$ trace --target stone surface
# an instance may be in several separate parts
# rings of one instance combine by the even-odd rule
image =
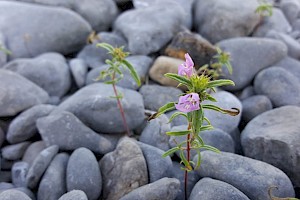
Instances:
[[[197,183],[194,187],[191,193],[189,200],[198,200],[200,196],[202,200],[216,200],[220,199],[241,200],[250,200],[248,197],[236,188],[229,184],[225,182],[209,178],[204,178],[197,182]]]
[[[259,72],[255,78],[254,83],[254,88],[256,93],[259,94],[266,95],[273,103],[274,107],[278,107],[286,105],[300,105],[300,83],[299,79],[295,77],[292,73],[282,68],[278,67],[271,67],[266,69]]]
[[[250,199],[261,200],[265,200],[269,198],[268,192],[268,188],[273,185],[277,186],[279,189],[273,192],[274,196],[281,197],[294,197],[295,194],[293,186],[290,180],[285,173],[284,173],[279,169],[269,164],[260,161],[234,154],[225,152],[220,153],[216,153],[209,151],[201,152],[201,168],[197,169],[197,173],[202,177],[208,177],[212,178],[228,183],[235,187],[246,195]],[[195,156],[194,161],[197,160]]]
[[[171,123],[170,122],[171,127],[184,125],[188,125],[188,123],[187,119],[183,116],[177,116],[177,117],[173,119]],[[170,118],[175,112],[179,112],[177,110],[173,110],[173,111],[166,112],[165,114],[170,120]]]
[[[261,38],[247,38],[235,38],[222,41],[218,44],[222,50],[230,53],[231,58],[231,62],[233,69],[232,75],[229,74],[228,70],[225,69],[225,65],[223,72],[225,78],[233,80],[235,82],[235,86],[226,86],[226,89],[234,91],[240,90],[244,88],[250,84],[256,74],[261,70],[277,62],[283,58],[287,55],[287,47],[281,42],[273,39]]]
[[[147,184],[148,182],[148,175],[146,162],[142,152],[137,143],[133,140],[126,137],[119,141],[119,143],[115,151],[111,152],[107,154],[101,159],[99,163],[102,174],[103,180],[103,200],[119,200],[123,196],[137,188]]]
[[[101,134],[95,132],[85,125],[75,116],[69,112],[63,111],[63,112],[47,116],[48,117],[40,118],[37,122],[37,127],[43,139],[47,146],[54,145],[58,145],[61,150],[74,150],[80,147],[84,147],[89,149],[95,152],[100,154],[104,154],[114,150],[115,146],[113,142],[105,137]]]
[[[110,97],[114,96],[113,89],[111,85],[100,83],[96,83],[84,87],[79,90],[74,94],[59,105],[53,112],[53,114],[61,112],[64,110],[72,113],[91,128],[97,132],[108,133],[120,133],[125,131],[122,120],[120,112],[118,108],[116,99]],[[121,101],[129,129],[136,129],[143,121],[144,117],[144,106],[142,96],[137,92],[132,90],[126,89],[120,87],[116,87],[119,93],[123,94]]]
[[[79,190],[73,190],[69,192],[60,197],[58,200],[88,200],[87,196],[86,195],[83,191]]]
[[[8,189],[10,190],[6,190],[0,193],[0,199],[3,200],[22,200],[20,199],[25,200],[33,200],[30,198],[24,193],[15,189]]]
[[[25,151],[30,144],[30,142],[21,142],[21,143],[10,145],[5,146],[1,149],[2,157],[8,160],[17,160],[21,159]]]
[[[26,176],[29,168],[29,164],[28,163],[23,161],[18,161],[20,162],[15,162],[13,166],[11,172],[12,170],[12,183],[17,187],[26,187]]]
[[[100,169],[97,161],[95,156],[91,151],[87,149],[82,147],[75,150],[70,157],[67,167],[66,177],[67,189],[68,191],[75,190],[80,190],[84,191],[87,196],[89,200],[97,200],[101,193],[102,183],[102,179]]]
[[[281,67],[293,74],[300,82],[300,62],[297,60],[289,57],[285,57],[285,58],[281,60],[275,64],[273,65],[276,66]]]
[[[298,121],[300,108],[296,106],[284,106],[264,113],[260,115],[247,124],[241,135],[242,146],[246,156],[267,162],[283,170],[291,179],[296,187],[300,187],[300,158],[299,160],[300,154],[298,150],[300,147],[300,138],[298,133],[300,128]]]
[[[0,31],[0,48],[2,48],[2,52],[0,49],[0,67],[1,69],[3,65],[4,66],[7,61],[7,53],[3,51],[3,49],[7,49],[6,45],[5,44],[5,39],[2,33]]]
[[[91,31],[91,26],[79,15],[67,9],[36,5],[24,3],[1,1],[0,4],[2,20],[0,24],[0,29],[2,30],[7,42],[7,47],[14,53],[9,56],[10,60],[16,58],[32,57],[45,52],[58,52],[64,54],[69,54],[78,51],[84,44],[88,35]],[[18,17],[15,17],[15,13],[18,13]],[[9,19],[10,23],[6,23]],[[16,31],[15,27],[19,27]]]
[[[9,116],[13,116],[22,111],[35,105],[40,104],[47,102],[49,97],[47,93],[41,88],[27,79],[21,76],[16,73],[6,70],[0,69],[0,81],[1,79],[0,86],[0,117]],[[0,6],[1,4],[3,2],[0,2]]]
[[[86,76],[88,68],[88,67],[84,60],[77,58],[73,58],[75,59],[71,59],[69,63],[70,69],[71,72],[75,82],[78,88],[80,88],[84,86],[85,84]]]
[[[241,101],[245,100],[245,99],[255,95],[254,87],[251,85],[249,86],[248,86],[241,91],[237,96]]]
[[[171,200],[175,200],[177,194],[179,190],[180,183],[177,179],[173,178],[163,178],[154,182],[140,187],[127,194],[120,199],[121,200],[153,200],[162,199]]]
[[[46,148],[46,145],[44,141],[38,141],[31,143],[28,147],[24,153],[22,160],[23,161],[27,162],[30,166],[32,164],[34,160],[38,155],[38,154]]]
[[[44,174],[39,185],[37,193],[37,199],[57,200],[60,197],[67,191],[66,188],[66,170],[69,157],[69,155],[65,153],[58,153],[53,159]]]
[[[41,105],[37,105],[30,108],[23,112],[15,118],[12,121],[9,125],[8,130],[6,136],[7,141],[11,143],[12,144],[25,141],[25,140],[29,139],[34,136],[37,132],[36,124],[36,120],[41,117],[43,117],[49,114],[55,107],[51,105],[47,105],[43,104]]]
[[[291,25],[298,17],[300,12],[300,2],[296,0],[286,0],[284,1],[280,1],[280,8]]]

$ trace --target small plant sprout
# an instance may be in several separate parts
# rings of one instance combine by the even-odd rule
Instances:
[[[109,65],[108,69],[105,70],[101,72],[99,76],[96,80],[103,80],[107,78],[108,76],[109,80],[104,82],[107,84],[111,84],[112,85],[115,96],[111,98],[116,98],[118,107],[119,108],[123,123],[124,129],[126,130],[126,134],[129,136],[130,135],[130,131],[126,121],[124,110],[121,103],[120,99],[124,98],[123,97],[121,93],[117,91],[116,84],[123,78],[123,74],[120,68],[123,67],[129,70],[130,73],[132,77],[136,82],[139,87],[141,83],[139,76],[131,64],[126,60],[125,59],[129,54],[128,52],[124,52],[124,47],[115,48],[109,44],[105,43],[99,43],[95,46],[100,47],[101,47],[107,50],[109,54],[111,54],[112,58],[111,60],[107,59],[105,62]]]
[[[205,110],[213,110],[224,114],[228,114],[234,116],[239,114],[239,110],[235,108],[231,110],[226,110],[214,105],[202,103],[206,100],[214,102],[218,101],[214,97],[209,94],[209,90],[215,91],[214,88],[219,86],[234,85],[234,81],[223,79],[217,80],[213,80],[206,74],[198,75],[194,68],[194,64],[189,54],[185,54],[186,61],[178,67],[178,74],[170,73],[165,74],[166,77],[178,81],[179,85],[183,85],[187,87],[187,91],[179,97],[178,103],[174,102],[168,103],[160,108],[157,113],[153,114],[148,120],[153,119],[168,111],[176,109],[179,110],[170,117],[169,122],[171,122],[175,117],[180,116],[185,117],[188,123],[187,130],[171,132],[167,132],[166,134],[172,136],[186,136],[186,141],[179,143],[175,140],[177,146],[165,152],[162,156],[165,157],[179,151],[182,167],[185,172],[185,199],[187,199],[187,180],[189,171],[199,168],[201,163],[201,157],[200,150],[202,149],[214,151],[219,153],[220,151],[215,147],[205,144],[200,134],[202,131],[214,129],[209,120],[209,119],[205,117]],[[228,56],[220,52],[217,58],[223,64],[228,63]],[[192,163],[190,156],[190,150],[195,150],[198,155],[197,163]]]
[[[265,17],[267,16],[269,17],[273,15],[273,5],[265,0],[260,0],[259,3],[260,5],[256,8],[255,13],[258,13],[261,17]]]

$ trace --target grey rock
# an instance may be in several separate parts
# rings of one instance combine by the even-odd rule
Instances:
[[[268,188],[273,185],[278,186],[279,189],[273,192],[274,196],[281,197],[293,197],[295,194],[293,186],[290,180],[284,172],[277,168],[269,164],[260,161],[234,154],[225,152],[220,153],[216,153],[209,151],[201,152],[201,167],[197,169],[197,173],[202,177],[208,177],[216,179],[227,183],[235,187],[246,195],[250,199],[261,200],[265,200],[269,198],[268,192]],[[194,159],[195,162],[197,155]]]
[[[35,105],[39,104],[46,103],[49,97],[47,93],[41,88],[27,79],[21,76],[16,73],[6,70],[0,69],[0,81],[1,79],[0,86],[0,117],[9,116],[13,116],[22,111]],[[0,4],[1,6],[1,1]]]
[[[261,71],[257,74],[255,78],[254,83],[255,93],[265,95],[273,102],[274,107],[278,107],[286,105],[300,105],[300,84],[299,79],[295,77],[292,73],[282,68],[278,67],[271,67]]]
[[[298,17],[300,12],[300,2],[296,0],[286,0],[284,1],[280,1],[280,8],[291,25]]]
[[[37,198],[40,200],[45,200],[43,199],[52,200],[56,200],[63,195],[67,191],[66,188],[66,172],[69,156],[68,154],[64,153],[60,153],[55,156],[47,169],[44,174],[39,185],[37,194]]]
[[[123,34],[128,41],[128,45],[129,51],[133,54],[139,54],[146,55],[157,51],[161,49],[174,35],[180,28],[180,25],[182,25],[185,16],[183,8],[175,2],[168,1],[167,7],[159,4],[144,8],[139,9],[135,9],[128,11],[122,13],[116,20],[114,24],[114,30]]]
[[[0,193],[0,199],[3,200],[22,200],[20,199],[25,200],[33,200],[24,193],[15,189],[8,189],[10,190],[6,190]]]
[[[166,132],[170,131],[170,124],[168,124],[168,118],[164,115],[162,115],[155,119],[154,119],[147,123],[147,124],[143,130],[139,139],[142,142],[146,144],[148,144],[158,148],[164,151],[167,151],[169,148],[168,141],[170,137],[171,136],[166,135]]]
[[[145,144],[141,142],[138,143],[142,151],[147,164],[149,180],[150,184],[162,178],[171,176],[170,175],[169,171],[171,167],[172,169],[172,161],[170,157],[169,156],[164,158],[161,156],[165,153],[162,150],[157,148],[150,145]]]
[[[29,168],[29,164],[28,163],[23,161],[18,161],[20,162],[15,162],[13,166],[11,172],[12,170],[12,180],[13,184],[17,187],[26,187],[26,176]]]
[[[3,158],[7,159],[8,160],[17,160],[21,159],[25,151],[30,144],[30,142],[21,142],[21,143],[10,145],[8,145],[2,148],[2,150],[1,150]]]
[[[203,0],[199,0],[195,2],[195,12],[194,21],[197,31],[211,42],[215,43],[225,39],[236,37],[248,36],[254,29],[258,25],[260,18],[255,12],[256,8],[260,5],[255,1],[249,0],[245,1],[233,0],[227,1],[217,0],[207,1]],[[217,15],[214,13],[218,13]]]
[[[60,197],[58,200],[88,200],[87,196],[86,195],[83,191],[79,190],[73,190],[69,192]]]
[[[112,151],[115,147],[114,143],[110,140],[104,137],[103,134],[99,134],[95,132],[85,125],[75,116],[69,112],[64,111],[60,113],[47,116],[48,117],[40,118],[37,122],[37,127],[43,139],[47,146],[54,145],[58,145],[61,150],[74,150],[80,147],[85,147],[95,152],[100,154],[104,154]]]
[[[221,199],[240,200],[250,200],[246,195],[233,186],[222,181],[216,180],[209,178],[204,178],[197,182],[197,183],[194,187],[189,199],[190,200],[198,200],[201,195],[201,200],[217,200]]]
[[[115,151],[111,152],[107,154],[101,159],[99,163],[102,174],[103,180],[103,200],[119,200],[123,196],[137,188],[147,184],[148,182],[148,175],[146,162],[142,152],[137,143],[133,140],[126,137],[119,141]]]
[[[88,67],[84,60],[77,58],[73,59],[71,59],[69,63],[70,69],[75,82],[78,88],[80,88],[84,86],[85,85],[85,81],[88,68]]]
[[[232,131],[229,133],[232,138],[234,142],[235,150],[234,152],[237,154],[243,155],[241,144],[241,140],[240,137],[241,133],[238,127],[236,128]]]
[[[264,161],[277,167],[284,171],[291,179],[295,187],[300,187],[300,158],[299,160],[300,154],[298,150],[300,147],[300,138],[298,133],[300,128],[298,121],[300,108],[296,106],[284,106],[264,113],[260,115],[247,124],[247,125],[243,131],[241,137],[242,145],[245,155],[255,159]]]
[[[7,42],[7,47],[14,53],[9,56],[10,60],[23,57],[32,57],[45,52],[58,52],[64,54],[69,54],[77,51],[82,48],[91,29],[90,25],[79,15],[67,9],[36,5],[25,3],[1,1],[0,4],[0,12],[3,19],[0,24],[0,29],[2,30]],[[15,17],[14,13],[18,13],[18,17]],[[17,30],[13,27],[18,27],[18,30]],[[6,23],[9,19],[10,23]],[[43,26],[47,24],[46,28]]]
[[[262,113],[272,109],[273,108],[272,103],[268,97],[263,95],[255,95],[253,96],[252,96],[243,100],[242,103],[243,111],[242,116],[243,120],[244,120],[247,122],[251,121],[252,119]]]
[[[177,179],[173,178],[163,178],[154,182],[140,187],[127,194],[120,199],[121,200],[155,200],[160,199],[175,200],[177,194],[179,190],[180,183]]]
[[[11,183],[4,182],[0,182],[0,190],[5,190],[14,188],[14,185]]]
[[[246,87],[240,92],[242,93],[238,94],[238,97],[241,101],[245,99],[255,95],[255,93],[254,89],[252,85]]]
[[[171,127],[184,125],[188,125],[188,123],[187,119],[183,116],[177,116],[177,117],[173,119],[171,123],[170,122]],[[166,112],[165,114],[170,120],[170,118],[174,113],[178,112],[177,110],[173,110],[173,111]]]
[[[231,59],[231,63],[233,68],[233,72],[230,76],[229,71],[224,68],[224,77],[232,80],[235,82],[235,86],[226,86],[226,89],[234,91],[240,90],[244,88],[250,84],[256,74],[261,70],[275,63],[284,58],[287,54],[287,48],[285,44],[279,41],[273,39],[261,38],[236,38],[232,39],[224,40],[218,44],[222,50],[230,53]]]
[[[38,154],[46,148],[46,145],[44,141],[38,141],[31,143],[26,150],[23,156],[22,161],[26,162],[30,165],[32,164],[34,160],[38,155]]]
[[[36,124],[36,120],[41,117],[43,117],[49,114],[55,107],[51,105],[47,105],[41,104],[43,105],[38,105],[34,106],[23,112],[12,120],[12,121],[9,125],[6,137],[8,142],[12,144],[25,141],[26,140],[34,136],[37,132]]]
[[[17,59],[9,63],[3,67],[4,69],[16,72],[36,84],[42,88],[47,92],[48,92],[49,96],[56,96],[61,97],[70,89],[71,83],[70,73],[69,68],[64,57],[60,54],[56,53],[46,53],[32,59]]]
[[[273,65],[276,66],[281,67],[293,74],[300,82],[300,62],[297,60],[289,57],[285,57],[285,58],[281,60],[275,64]]]
[[[25,194],[33,200],[37,199],[36,198],[35,195],[31,190],[26,187],[16,187],[18,188],[14,188],[14,189],[24,193]]]
[[[37,187],[39,183],[42,176],[48,167],[50,163],[54,157],[58,152],[59,149],[57,145],[54,145],[47,148],[40,152],[33,162],[28,171],[26,178],[26,183],[28,188],[33,189]]]
[[[0,171],[1,176],[0,177],[0,182],[11,182],[12,181],[11,178],[11,171]]]
[[[87,196],[89,200],[97,200],[101,193],[102,184],[102,180],[100,168],[95,156],[91,151],[87,149],[82,147],[74,151],[70,157],[67,168],[67,175],[66,179],[67,185],[67,190],[70,191],[75,189],[84,191]]]
[[[12,167],[15,161],[11,160],[4,159],[1,155],[1,161],[0,159],[1,165],[1,169],[4,170],[11,170]]]
[[[118,108],[116,99],[110,97],[114,96],[113,89],[111,85],[100,83],[96,83],[84,87],[79,90],[74,94],[59,105],[52,113],[58,113],[64,110],[71,112],[83,122],[89,126],[89,127],[98,132],[109,133],[120,133],[125,131],[122,120],[120,112]],[[116,87],[119,93],[123,94],[121,101],[129,129],[134,129],[140,125],[143,121],[144,117],[144,106],[142,96],[138,92],[131,90],[125,89],[120,87]]]

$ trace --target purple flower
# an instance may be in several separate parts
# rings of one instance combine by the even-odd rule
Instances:
[[[186,61],[183,64],[179,65],[178,70],[178,75],[190,77],[193,73],[193,70],[194,64],[191,58],[187,52],[185,55],[185,57]]]
[[[178,104],[175,104],[176,109],[183,112],[190,112],[195,110],[199,110],[200,108],[199,103],[200,105],[200,99],[198,94],[196,93],[189,93],[189,94],[179,97],[179,101]]]

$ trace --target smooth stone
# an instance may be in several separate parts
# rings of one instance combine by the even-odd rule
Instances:
[[[140,136],[139,141],[143,142],[144,143],[158,148],[166,152],[169,148],[169,144],[168,143],[170,136],[166,135],[166,132],[170,131],[170,124],[168,124],[168,118],[164,115],[162,115],[155,119],[154,119],[147,123]]]
[[[34,160],[39,154],[42,151],[47,147],[44,141],[37,141],[32,143],[28,146],[28,147],[24,153],[22,160],[22,161],[26,162],[31,166]]]
[[[1,151],[3,158],[7,159],[8,160],[17,160],[21,159],[25,151],[30,144],[30,142],[21,142],[21,143],[9,145],[2,147]]]
[[[56,200],[63,195],[67,191],[66,188],[66,171],[69,158],[69,155],[65,153],[58,153],[53,159],[44,174],[39,185],[37,193],[37,198],[40,200],[45,200],[43,199],[52,200]]]
[[[89,200],[97,200],[101,193],[102,183],[101,169],[100,171],[99,165],[94,154],[88,149],[82,147],[77,149],[72,153],[68,162],[66,175],[67,191],[78,190],[82,190],[87,196]]]
[[[12,121],[9,125],[8,130],[6,136],[7,141],[12,144],[25,141],[25,140],[29,139],[34,136],[37,132],[36,124],[36,120],[41,117],[43,117],[49,114],[55,107],[56,106],[42,104],[41,105],[37,105],[30,108],[26,110],[12,120]]]
[[[280,1],[280,8],[289,22],[291,23],[289,24],[293,24],[293,22],[298,18],[300,11],[300,2],[296,0],[286,0],[284,1]]]
[[[14,189],[24,193],[25,194],[33,200],[36,200],[35,194],[29,189],[26,187],[16,187],[18,188],[14,188]]]
[[[229,133],[233,140],[234,141],[235,151],[234,151],[236,154],[243,155],[241,144],[241,140],[240,137],[241,133],[239,127],[236,127],[234,130]]]
[[[26,176],[29,169],[29,165],[28,163],[23,161],[18,161],[20,162],[15,162],[13,166],[11,172],[12,170],[12,183],[17,187],[26,187]]]
[[[273,65],[276,66],[281,67],[293,74],[300,82],[300,64],[299,60],[293,59],[295,58],[286,57],[285,58]]]
[[[42,176],[48,167],[50,163],[54,157],[58,152],[59,149],[57,145],[54,145],[47,148],[40,152],[36,158],[34,160],[28,171],[26,178],[26,184],[28,188],[33,189],[37,187],[39,183]]]
[[[31,198],[24,193],[15,189],[8,189],[10,190],[6,190],[0,193],[0,199],[3,200],[32,200]]]
[[[3,67],[4,69],[12,71],[17,73],[21,75],[34,83],[39,86],[47,92],[48,92],[49,96],[56,96],[61,97],[66,94],[66,92],[70,89],[71,83],[71,79],[69,67],[66,62],[66,60],[61,54],[55,53],[45,53],[32,59],[25,59],[27,58],[20,59],[16,59],[10,62]]]
[[[1,176],[0,177],[0,182],[12,182],[11,175],[12,177],[11,172],[12,171],[0,171]]]
[[[85,84],[86,76],[88,69],[88,67],[84,60],[83,60],[79,58],[74,58],[69,61],[70,70],[74,79],[75,82],[78,88],[80,88],[84,86]]]
[[[59,113],[50,115],[46,117],[37,120],[37,127],[41,136],[43,140],[47,146],[54,145],[58,145],[61,150],[76,150],[77,148],[84,147],[93,151],[100,154],[105,154],[109,152],[114,150],[115,146],[113,142],[105,137],[101,134],[95,132],[88,127],[84,124],[73,114],[69,112],[64,111]]]
[[[209,178],[202,178],[194,187],[191,193],[189,200],[198,200],[201,195],[201,200],[216,200],[220,199],[241,200],[250,200],[246,195],[233,186],[225,182]]]
[[[140,187],[132,191],[121,198],[119,199],[122,200],[153,200],[162,199],[171,200],[175,200],[177,194],[179,190],[180,184],[180,183],[177,179],[173,178],[163,178],[154,182]]]
[[[207,39],[213,44],[222,40],[230,38],[247,36],[253,31],[255,27],[259,24],[260,18],[255,12],[256,9],[259,5],[257,1],[249,0],[244,1],[234,0],[227,1],[217,0],[208,1],[204,0],[195,1],[195,10],[194,23],[196,27],[197,32]]]
[[[235,38],[222,41],[218,44],[223,51],[230,53],[231,64],[233,68],[233,72],[230,76],[229,71],[225,70],[225,66],[223,66],[224,70],[223,71],[224,77],[231,80],[235,82],[235,86],[227,86],[225,87],[227,90],[236,91],[240,90],[250,85],[252,80],[259,71],[277,62],[284,58],[287,54],[287,48],[285,44],[279,41],[273,39],[263,38],[245,38]]]
[[[5,190],[14,188],[14,185],[12,183],[4,182],[0,182],[0,190]]]
[[[150,183],[152,183],[162,178],[166,177],[170,177],[170,173],[169,171],[171,167],[172,169],[172,161],[170,157],[169,156],[164,158],[161,156],[165,153],[162,150],[147,144],[141,142],[137,142],[142,151],[146,161],[148,170],[149,182]]]
[[[97,132],[106,133],[121,133],[125,131],[122,120],[120,112],[117,105],[117,100],[110,97],[114,96],[113,89],[111,85],[100,83],[96,83],[84,87],[79,90],[59,105],[52,113],[58,113],[64,111],[68,111],[72,113],[77,117],[84,123]],[[121,101],[129,129],[132,130],[138,127],[143,121],[145,117],[144,112],[144,105],[142,95],[135,91],[127,89],[122,88],[117,86],[116,88],[119,93],[123,94]]]
[[[243,150],[246,156],[272,164],[285,172],[291,179],[295,187],[300,187],[300,153],[298,150],[300,147],[300,138],[298,133],[300,129],[298,121],[300,114],[299,115],[300,108],[297,106],[284,106],[266,112],[258,116],[247,124],[245,128],[242,132],[241,139]]]
[[[269,198],[268,192],[268,188],[273,185],[278,186],[278,190],[273,192],[275,196],[280,197],[294,197],[295,194],[293,186],[290,180],[284,172],[277,168],[271,165],[264,162],[245,157],[235,154],[224,152],[219,153],[215,153],[210,151],[201,152],[201,167],[195,171],[202,177],[208,177],[222,181],[232,185],[245,194],[250,199],[261,200],[265,200]],[[194,161],[196,161],[197,156],[195,156]]]
[[[254,87],[251,85],[246,87],[236,96],[242,101],[250,97],[255,95]]]
[[[156,52],[159,50],[169,42],[177,31],[180,29],[180,25],[182,25],[185,18],[184,10],[179,4],[175,2],[167,1],[167,4],[160,3],[146,8],[134,9],[124,12],[120,15],[118,17],[114,23],[114,30],[121,33],[127,39],[129,51],[133,54],[146,55]]]
[[[73,190],[69,192],[60,197],[58,200],[88,200],[88,198],[84,192],[80,190]]]
[[[148,174],[146,161],[143,155],[142,151],[138,145],[135,140],[125,137],[120,140],[115,150],[112,152],[105,154],[99,163],[102,174],[103,185],[102,200],[118,200],[125,195],[137,188],[147,184],[148,182]]]
[[[266,95],[271,101],[273,103],[274,107],[278,107],[286,105],[300,105],[300,82],[298,78],[297,78],[291,73],[283,68],[274,66],[275,67],[270,67],[259,72],[256,76],[254,82],[254,86],[256,94]]]
[[[188,123],[187,119],[183,116],[176,116],[178,117],[174,118],[170,124],[171,126],[171,128],[175,126],[188,125]],[[174,113],[178,112],[177,110],[173,110],[173,111],[166,112],[165,114],[170,120],[170,118]]]
[[[0,69],[0,81],[1,79],[0,86],[0,117],[13,116],[22,111],[31,107],[35,105],[40,104],[47,102],[49,97],[47,93],[41,88],[27,79],[17,73],[6,70]],[[1,6],[1,1],[0,4]]]
[[[272,109],[273,108],[272,103],[268,97],[263,95],[255,95],[253,96],[252,96],[243,100],[242,103],[243,111],[242,115],[242,119],[246,121],[247,123],[257,116],[264,112],[265,112]]]

